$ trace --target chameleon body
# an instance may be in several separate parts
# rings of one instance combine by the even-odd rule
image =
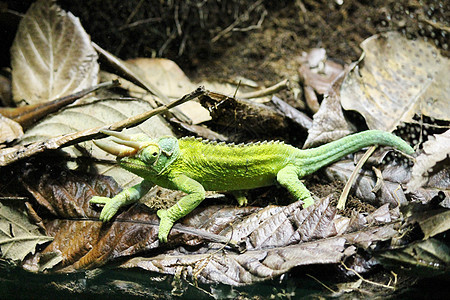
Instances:
[[[100,141],[95,141],[96,145],[104,150],[117,156],[117,161],[121,167],[138,175],[144,179],[141,183],[123,191],[112,198],[94,196],[89,203],[104,204],[100,217],[101,221],[109,221],[121,207],[136,201],[148,191],[155,184],[165,188],[183,191],[188,194],[170,208],[157,211],[160,221],[158,237],[161,242],[166,242],[174,222],[188,214],[205,199],[205,190],[216,191],[235,191],[239,205],[246,205],[246,198],[240,195],[240,191],[272,185],[277,182],[288,190],[296,200],[302,200],[305,207],[312,205],[314,201],[310,193],[300,179],[337,160],[364,147],[372,145],[382,145],[391,146],[410,155],[415,151],[403,140],[387,132],[371,130],[351,135],[316,148],[301,150],[290,145],[276,141],[235,145],[208,141],[192,138],[177,138],[168,136],[152,139],[144,135],[128,136],[122,133],[104,130],[103,133],[115,137],[116,145],[112,146]]]

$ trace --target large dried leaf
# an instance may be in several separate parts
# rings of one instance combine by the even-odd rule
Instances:
[[[88,183],[78,175],[72,179],[54,175],[55,179],[41,179],[31,192],[39,198],[45,198],[56,213],[72,218],[87,217],[87,219],[60,219],[47,221],[45,225],[50,235],[54,236],[54,241],[41,253],[25,262],[24,267],[34,271],[40,256],[60,251],[63,261],[53,270],[66,272],[97,267],[118,259],[123,259],[131,256],[136,257],[126,262],[121,267],[137,267],[167,274],[176,274],[180,267],[186,268],[188,274],[204,282],[219,282],[232,285],[243,285],[269,279],[282,274],[299,265],[338,263],[344,256],[354,254],[354,248],[347,249],[349,243],[361,244],[367,247],[374,242],[387,239],[396,232],[389,228],[370,228],[363,231],[331,238],[337,234],[335,227],[335,210],[328,198],[302,211],[299,201],[285,207],[269,206],[265,208],[213,206],[197,209],[172,228],[167,246],[177,247],[167,253],[150,258],[144,258],[135,256],[162,249],[157,237],[158,221],[156,214],[140,204],[132,206],[117,216],[115,222],[104,224],[91,218],[99,214],[89,209],[87,202],[93,191],[92,182]],[[248,252],[238,253],[228,246],[227,241],[243,240]],[[225,242],[201,244],[208,235],[220,235]],[[107,183],[104,193],[110,190]],[[198,247],[187,248],[183,245],[189,245]],[[222,250],[218,256],[218,249]]]
[[[373,36],[365,40],[361,45],[364,51],[361,59],[363,63],[356,67],[346,78],[341,88],[341,102],[343,107],[348,110],[356,110],[364,116],[369,128],[390,131],[394,130],[400,122],[409,122],[415,114],[420,114],[443,120],[450,120],[450,108],[448,96],[450,92],[450,60],[440,55],[439,50],[433,45],[421,39],[409,40],[401,34],[396,32],[390,32]]]
[[[176,63],[170,60],[161,58],[138,58],[136,59],[128,60],[126,63],[133,67],[136,72],[140,73],[142,77],[146,82],[150,82],[169,99],[176,99],[191,91],[196,87],[178,66]],[[210,120],[209,112],[201,106],[198,102],[191,101],[178,106],[178,109],[189,118],[191,123],[196,124]],[[145,98],[149,97],[142,94],[143,90],[132,84],[126,83],[125,87],[129,89],[132,95]]]
[[[13,96],[16,103],[20,104],[23,98],[30,104],[52,100],[78,91],[96,84],[99,67],[97,61],[97,55],[91,44],[90,38],[81,25],[79,19],[61,9],[51,0],[39,0],[31,6],[20,23],[11,51],[13,87]]]
[[[30,222],[26,214],[18,210],[0,203],[0,249],[2,258],[10,259],[16,261],[21,261],[30,253],[34,253],[37,245],[51,241],[53,238],[42,234],[37,226],[31,223]]]
[[[423,186],[429,179],[431,173],[436,173],[437,170],[444,169],[448,169],[449,165],[450,149],[450,130],[448,130],[442,134],[431,136],[428,141],[423,144],[423,152],[417,158],[412,170],[411,180],[409,181],[407,186],[409,191],[411,192],[416,190]],[[432,171],[434,167],[436,170]]]
[[[147,110],[128,118],[111,123],[106,126],[102,125],[84,130],[61,135],[45,140],[36,142],[26,145],[19,145],[4,149],[0,149],[0,166],[5,166],[48,150],[61,149],[80,142],[96,139],[106,136],[99,131],[107,127],[112,130],[120,131],[126,128],[139,125],[143,123],[151,118],[160,114],[166,112],[180,104],[196,98],[203,94],[208,93],[203,87],[200,87],[191,93],[177,100],[173,101],[169,104],[151,110]]]
[[[46,208],[51,213],[56,216],[63,218],[85,218],[98,217],[98,211],[92,208],[88,201],[95,195],[101,195],[107,197],[112,197],[121,191],[121,189],[112,177],[100,175],[84,174],[75,171],[63,170],[53,165],[51,173],[42,174],[42,170],[38,169],[33,171],[28,171],[21,179],[28,191],[32,194],[39,204]]]
[[[26,144],[39,141],[43,141],[53,137],[113,123],[152,109],[148,102],[141,100],[127,100],[91,100],[83,104],[69,107],[65,109],[57,114],[48,117],[26,132],[23,137],[21,144]],[[132,134],[139,133],[144,133],[152,137],[167,135],[173,135],[172,131],[163,119],[159,116],[155,116],[142,124],[125,132]],[[124,186],[131,186],[141,181],[138,176],[128,172],[115,165],[110,165],[98,164],[98,173],[111,176],[120,184]],[[115,157],[106,153],[98,148],[89,141],[81,144],[93,157],[100,159],[105,159],[114,161]],[[74,147],[65,148],[65,150],[73,156],[84,155]]]

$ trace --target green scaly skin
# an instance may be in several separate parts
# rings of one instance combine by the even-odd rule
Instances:
[[[118,162],[123,168],[136,174],[144,179],[141,183],[120,193],[112,198],[94,196],[89,203],[104,204],[100,217],[101,221],[109,221],[121,207],[137,201],[142,196],[155,184],[165,188],[183,191],[188,194],[168,209],[161,209],[157,213],[160,219],[158,238],[162,242],[167,242],[168,235],[174,223],[197,207],[205,199],[205,190],[216,191],[235,191],[240,205],[246,205],[246,200],[241,191],[275,184],[277,182],[291,193],[295,199],[303,201],[303,207],[307,207],[315,203],[310,193],[299,178],[311,174],[322,167],[330,164],[349,154],[371,145],[379,145],[392,146],[407,154],[413,154],[414,150],[403,140],[389,133],[375,130],[371,130],[354,134],[316,148],[303,150],[277,141],[237,145],[211,142],[193,138],[184,138],[164,137],[153,139],[142,135],[130,136],[105,130],[104,133],[118,137],[115,142],[122,145],[110,148],[99,142],[95,143],[106,151],[118,155]]]

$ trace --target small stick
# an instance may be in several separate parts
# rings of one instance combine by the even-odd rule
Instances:
[[[345,209],[345,206],[348,195],[351,188],[351,187],[355,181],[359,171],[370,156],[375,150],[377,146],[371,146],[359,161],[352,173],[345,186],[338,201],[337,208],[341,210]]]

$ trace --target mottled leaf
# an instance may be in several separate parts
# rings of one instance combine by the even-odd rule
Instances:
[[[40,232],[38,227],[30,222],[26,214],[15,208],[0,203],[0,249],[2,258],[10,259],[16,261],[21,261],[30,253],[35,253],[36,246],[53,240],[53,238],[45,235]]]
[[[11,50],[11,55],[13,94],[14,99],[17,104],[23,104],[22,98],[29,104],[48,101],[73,93],[96,84],[99,67],[97,61],[97,55],[91,44],[90,38],[81,25],[79,19],[61,9],[51,0],[39,0],[31,6],[20,23]]]
[[[284,274],[294,267],[304,265],[338,263],[344,256],[345,244],[346,240],[342,237],[336,237],[307,243],[297,244],[285,247],[267,248],[259,250],[250,251],[240,254],[226,252],[203,254],[187,254],[175,253],[167,255],[161,255],[150,258],[139,257],[131,259],[120,266],[124,268],[133,268],[138,267],[150,271],[176,275],[181,268],[186,275],[196,280],[206,283],[222,283],[234,286],[245,285],[250,284],[269,279]]]
[[[100,175],[85,174],[74,171],[67,170],[63,170],[53,165],[52,172],[44,173],[38,170],[33,171],[29,171],[21,179],[28,191],[32,194],[39,204],[43,206],[54,215],[63,218],[74,218],[97,217],[99,212],[93,209],[88,202],[92,196],[99,195],[107,197],[112,197],[122,190],[115,181],[111,177]]]
[[[413,40],[409,40],[402,34],[395,32],[389,32],[370,37],[361,44],[364,53],[361,59],[362,63],[354,68],[346,78],[341,88],[342,105],[345,109],[357,111],[364,116],[369,128],[390,131],[394,130],[401,122],[410,122],[415,114],[424,115],[443,120],[450,120],[450,107],[448,99],[450,92],[450,79],[448,70],[450,69],[450,60],[442,56],[436,47],[420,38]]]

